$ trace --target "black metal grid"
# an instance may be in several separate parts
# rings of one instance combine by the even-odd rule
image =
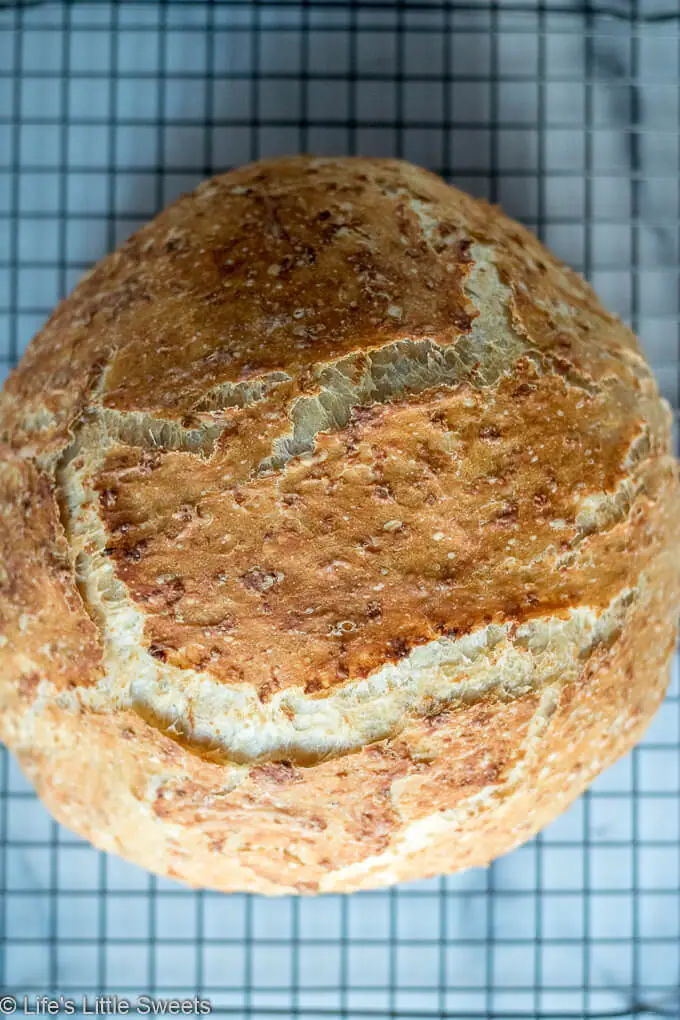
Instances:
[[[90,263],[202,177],[259,156],[295,151],[400,155],[430,166],[471,192],[499,202],[593,280],[607,303],[639,329],[666,396],[677,410],[680,389],[677,285],[679,250],[680,40],[677,1],[618,0],[599,5],[541,2],[350,2],[346,0],[96,2],[0,4],[0,371],[8,371],[55,302]],[[572,811],[531,844],[485,871],[360,896],[277,900],[191,892],[97,853],[51,822],[6,754],[0,778],[0,986],[14,993],[207,995],[217,1008],[243,1017],[515,1017],[678,1016],[680,924],[680,704],[677,675],[670,695],[642,748],[602,777]]]

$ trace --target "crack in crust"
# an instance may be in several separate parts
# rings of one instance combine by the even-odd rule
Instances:
[[[386,402],[407,393],[419,393],[437,387],[452,387],[466,380],[478,387],[494,385],[502,375],[510,373],[517,360],[528,352],[526,341],[511,329],[508,307],[509,290],[500,283],[489,249],[474,245],[471,254],[475,260],[464,288],[477,313],[469,336],[462,336],[456,346],[444,348],[430,340],[399,340],[368,354],[354,355],[316,369],[315,380],[321,391],[317,396],[297,398],[289,414],[293,429],[275,442],[271,455],[260,462],[257,472],[265,474],[280,470],[293,458],[313,450],[318,433],[345,428],[355,407]],[[103,464],[107,450],[117,443],[154,452],[177,451],[210,458],[227,424],[218,412],[262,402],[292,378],[287,373],[278,371],[236,384],[228,383],[215,386],[194,403],[195,423],[192,427],[145,412],[125,412],[96,405],[90,406],[72,431],[72,440],[56,462],[55,473],[63,528],[72,543],[76,534],[74,513],[84,495],[84,475],[71,467],[78,458],[84,467],[88,458]],[[74,555],[76,583],[87,612],[103,634],[105,614],[92,598],[85,571],[88,560],[83,550]],[[107,546],[102,521],[89,522],[88,531],[100,533],[99,550],[101,555]],[[121,580],[112,578],[105,586],[110,591],[126,590]],[[107,370],[102,371],[95,393],[101,397]],[[97,496],[93,489],[87,493],[87,505],[94,506]],[[143,626],[138,633],[143,640]]]
[[[120,443],[128,446],[160,451],[180,451],[210,457],[226,425],[219,413],[234,408],[244,408],[263,401],[282,384],[291,381],[285,372],[273,372],[248,382],[222,384],[208,391],[194,406],[193,411],[183,423],[154,415],[148,412],[122,411],[93,404],[84,414],[83,421],[96,418],[101,426],[101,440],[106,444]],[[78,437],[82,424],[75,429],[74,440],[62,456],[62,466],[83,446]],[[206,422],[201,417],[209,417]]]
[[[93,404],[83,414],[82,421],[96,417],[101,421],[106,440],[151,450],[187,452],[210,458],[227,424],[220,412],[260,404],[286,384],[292,383],[298,388],[318,388],[318,394],[295,398],[288,412],[291,431],[274,441],[271,454],[260,461],[258,473],[265,474],[282,470],[293,458],[313,452],[318,434],[346,429],[354,409],[388,402],[409,394],[417,394],[438,388],[453,388],[465,380],[477,388],[494,386],[503,375],[509,375],[520,358],[524,357],[540,371],[555,372],[571,385],[591,395],[596,389],[590,380],[533,347],[526,338],[514,329],[510,312],[511,293],[498,276],[491,249],[477,243],[470,248],[470,272],[463,288],[475,311],[469,334],[461,334],[456,344],[443,346],[430,339],[417,340],[404,338],[363,353],[351,355],[316,367],[307,381],[292,378],[287,372],[275,371],[237,383],[220,383],[195,401],[184,423],[147,412],[124,411]],[[77,425],[74,439],[61,457],[65,463],[79,446]],[[95,392],[101,397],[103,381]],[[418,217],[425,215],[418,203]]]
[[[97,508],[97,495],[87,481],[92,469],[75,450],[61,466],[58,481],[64,497],[64,523],[75,558],[78,586],[89,613],[99,629],[104,647],[106,679],[96,690],[79,692],[80,703],[102,711],[110,703],[121,709],[131,707],[156,728],[208,759],[238,763],[284,759],[308,765],[394,735],[409,717],[423,712],[434,714],[456,701],[469,704],[497,690],[505,697],[519,697],[559,673],[562,682],[575,678],[592,649],[620,631],[632,593],[619,597],[600,617],[588,610],[573,610],[569,621],[547,620],[525,625],[512,634],[510,626],[490,626],[459,640],[443,639],[418,648],[396,664],[388,664],[365,681],[349,684],[320,701],[291,688],[263,703],[255,687],[217,683],[208,673],[163,664],[145,647],[144,618],[106,554],[107,536]],[[102,448],[93,433],[83,430],[83,449]],[[372,702],[381,707],[374,716],[367,709]]]
[[[350,683],[320,701],[294,688],[283,691],[264,703],[253,686],[221,684],[205,672],[168,665],[153,656],[144,643],[144,618],[106,554],[107,535],[97,507],[97,494],[87,480],[93,468],[83,460],[83,451],[102,448],[92,431],[100,423],[93,422],[82,433],[82,446],[61,465],[58,480],[64,498],[64,522],[76,562],[79,589],[102,638],[106,675],[95,689],[79,691],[75,701],[97,711],[133,709],[152,726],[204,759],[235,764],[286,760],[305,767],[396,735],[411,716],[435,715],[456,703],[471,704],[494,693],[503,699],[515,699],[545,685],[575,680],[593,649],[609,642],[620,632],[635,592],[623,593],[600,615],[586,609],[572,610],[567,620],[541,619],[517,628],[491,625],[460,639],[442,639],[418,648],[396,664],[387,664],[364,681]]]
[[[218,386],[195,402],[196,424],[192,427],[145,413],[92,407],[56,468],[64,524],[74,554],[77,582],[85,606],[102,636],[107,672],[103,687],[79,697],[100,710],[110,697],[119,708],[132,707],[151,725],[205,758],[236,763],[285,759],[308,765],[394,735],[407,717],[459,699],[468,702],[498,689],[513,698],[548,680],[526,679],[518,647],[537,641],[528,630],[510,641],[508,628],[486,628],[469,639],[435,641],[410,653],[396,665],[388,664],[364,681],[347,685],[321,702],[290,688],[264,703],[254,686],[219,684],[206,672],[162,663],[145,644],[145,618],[107,555],[107,535],[92,480],[115,444],[137,446],[149,451],[178,451],[210,458],[227,424],[219,412],[263,402],[287,384],[300,385],[286,373],[275,372],[248,382]],[[289,412],[291,432],[274,441],[272,454],[257,465],[258,475],[284,471],[291,460],[313,451],[319,433],[343,430],[354,409],[441,387],[452,388],[465,381],[476,388],[494,387],[524,357],[537,368],[552,366],[513,329],[509,312],[510,291],[500,281],[489,250],[477,245],[471,248],[472,266],[465,289],[477,313],[469,334],[447,349],[430,340],[399,340],[378,349],[317,367],[311,380],[320,388],[316,395],[297,397]],[[632,481],[624,479],[617,494],[590,497],[577,520],[580,541],[598,527],[613,523],[630,509],[635,492]],[[575,636],[566,642],[575,652],[574,666],[562,661],[563,676],[571,676],[585,653]],[[468,678],[475,658],[488,645],[482,660],[488,683],[478,684]],[[495,673],[487,657],[507,645]],[[631,470],[646,451],[642,441],[631,458]],[[382,704],[382,715],[366,712],[367,701]],[[599,624],[605,634],[612,623],[606,611]],[[546,622],[549,632],[560,633],[561,622]],[[612,608],[617,628],[621,626],[619,608]]]
[[[493,386],[503,374],[509,374],[520,357],[533,354],[526,340],[512,329],[509,312],[510,291],[501,283],[494,265],[491,251],[478,244],[470,248],[470,272],[464,284],[464,290],[476,312],[469,333],[460,336],[454,345],[443,346],[430,339],[419,340],[403,339],[369,352],[351,356],[334,363],[319,366],[312,376],[320,392],[313,396],[303,396],[296,400],[289,414],[292,426],[289,432],[275,441],[271,455],[260,463],[260,472],[280,471],[292,458],[313,452],[318,434],[344,429],[348,425],[354,408],[386,403],[407,394],[416,394],[441,387],[453,387],[465,380],[477,388]]]
[[[87,482],[88,472],[75,455],[60,471],[59,482],[67,501],[65,522],[76,561],[79,587],[85,603],[102,636],[107,677],[95,690],[79,692],[79,703],[98,710],[133,708],[150,724],[207,759],[237,763],[286,759],[305,766],[395,735],[409,717],[424,713],[435,714],[455,702],[470,704],[496,691],[503,698],[520,697],[559,674],[561,683],[576,678],[591,650],[621,630],[631,594],[617,599],[601,616],[588,610],[574,610],[568,620],[540,620],[512,632],[510,626],[492,626],[458,640],[442,639],[416,649],[396,664],[388,664],[365,681],[349,684],[320,701],[293,688],[279,693],[265,703],[251,685],[232,686],[216,682],[209,674],[162,663],[145,646],[143,617],[106,554],[107,537],[97,507],[97,495]]]

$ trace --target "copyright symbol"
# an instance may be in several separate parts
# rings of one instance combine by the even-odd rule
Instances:
[[[0,998],[0,1013],[7,1015],[15,1013],[17,1009],[17,1000],[10,996],[4,996]]]

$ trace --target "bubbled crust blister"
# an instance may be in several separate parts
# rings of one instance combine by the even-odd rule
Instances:
[[[55,815],[102,847],[197,884],[265,891],[350,889],[482,863],[525,838],[566,806],[596,772],[630,746],[650,717],[664,689],[678,603],[676,467],[669,454],[668,416],[633,335],[600,307],[590,289],[515,222],[408,164],[377,160],[318,160],[302,157],[256,164],[208,182],[176,203],[93,270],[35,339],[0,400],[3,573],[0,577],[2,733]],[[283,733],[302,725],[317,701],[344,693],[425,649],[500,627],[516,662],[537,657],[575,611],[601,621],[581,648],[555,646],[555,665],[525,682],[493,679],[458,672],[449,683],[443,665],[434,688],[415,676],[403,719],[389,719],[366,746],[350,731],[344,751],[323,728],[299,751]],[[236,754],[227,737],[199,738],[199,697],[176,719],[148,691],[182,688],[244,693],[269,714],[268,749]],[[380,716],[381,696],[372,691],[364,712]]]

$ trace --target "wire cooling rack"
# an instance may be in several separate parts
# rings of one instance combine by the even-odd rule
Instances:
[[[174,197],[211,173],[260,156],[301,151],[405,156],[439,171],[470,192],[499,202],[592,279],[607,304],[638,328],[667,399],[678,408],[679,103],[680,45],[677,3],[612,1],[600,7],[566,3],[319,2],[126,2],[3,4],[0,13],[0,369],[4,376],[53,306],[90,264]],[[2,759],[0,810],[1,966],[2,990],[16,994],[210,997],[214,1009],[244,1017],[566,1017],[679,1015],[680,879],[680,715],[677,670],[671,692],[640,749],[599,778],[591,792],[533,842],[486,869],[373,894],[280,900],[195,893],[98,853],[50,821],[9,756]]]

